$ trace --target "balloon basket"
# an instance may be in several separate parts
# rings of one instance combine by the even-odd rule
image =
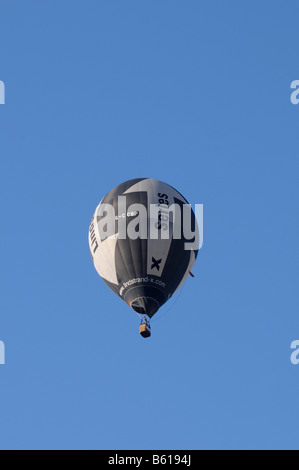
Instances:
[[[147,338],[151,336],[151,330],[149,326],[145,323],[144,323],[140,325],[139,332],[142,337]]]

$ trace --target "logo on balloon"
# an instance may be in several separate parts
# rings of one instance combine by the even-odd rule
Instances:
[[[146,277],[130,279],[129,281],[123,283],[120,289],[119,293],[121,296],[125,288],[126,288],[129,286],[139,283],[143,283],[143,284],[147,283],[157,285],[163,288],[167,287],[166,286],[165,282],[164,282],[159,279],[154,279],[156,278],[146,276]]]

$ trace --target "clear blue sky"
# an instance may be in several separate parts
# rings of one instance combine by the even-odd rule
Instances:
[[[54,448],[138,449],[299,448],[299,367],[290,363],[290,343],[299,337],[298,294],[298,159],[299,107],[290,103],[290,83],[299,78],[298,47],[298,1],[126,1],[72,0],[32,1],[2,0],[0,7],[0,79],[6,84],[6,104],[0,106],[0,166],[1,254],[0,338],[6,345],[6,365],[0,367],[0,447],[5,449]],[[204,244],[194,269],[195,276],[163,309],[152,326],[153,337],[146,341],[138,335],[138,316],[108,289],[96,273],[90,257],[87,238],[90,219],[100,199],[117,184],[134,177],[149,177],[163,180],[180,190],[191,203],[204,203]]]

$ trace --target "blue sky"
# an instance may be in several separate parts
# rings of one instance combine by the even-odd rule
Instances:
[[[3,0],[0,5],[0,78],[6,86],[6,104],[0,106],[1,263],[0,338],[6,346],[6,364],[0,367],[0,449],[196,449],[299,448],[298,413],[299,366],[290,364],[290,343],[299,337],[298,300],[298,159],[299,107],[290,103],[290,83],[299,78],[298,49],[298,1],[141,1],[54,0],[50,2]],[[152,325],[153,337],[145,341],[138,335],[138,318],[99,278],[90,259],[87,236],[90,219],[100,199],[117,184],[135,177],[153,177],[175,186],[193,204],[204,203],[204,242],[194,270],[195,277],[163,308]]]

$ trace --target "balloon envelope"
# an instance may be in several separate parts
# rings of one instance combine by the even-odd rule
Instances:
[[[138,313],[142,315],[147,315],[151,318],[158,310],[181,286],[185,281],[195,262],[198,251],[198,228],[194,213],[190,207],[190,229],[193,233],[193,239],[185,236],[185,229],[186,221],[183,215],[183,206],[188,204],[185,198],[176,190],[172,186],[157,180],[146,178],[140,178],[124,182],[109,192],[102,200],[98,206],[92,219],[89,231],[89,246],[94,265],[98,273],[107,285],[123,300]],[[172,211],[170,207],[180,210],[180,218]],[[192,249],[186,249],[186,242],[191,242]]]

